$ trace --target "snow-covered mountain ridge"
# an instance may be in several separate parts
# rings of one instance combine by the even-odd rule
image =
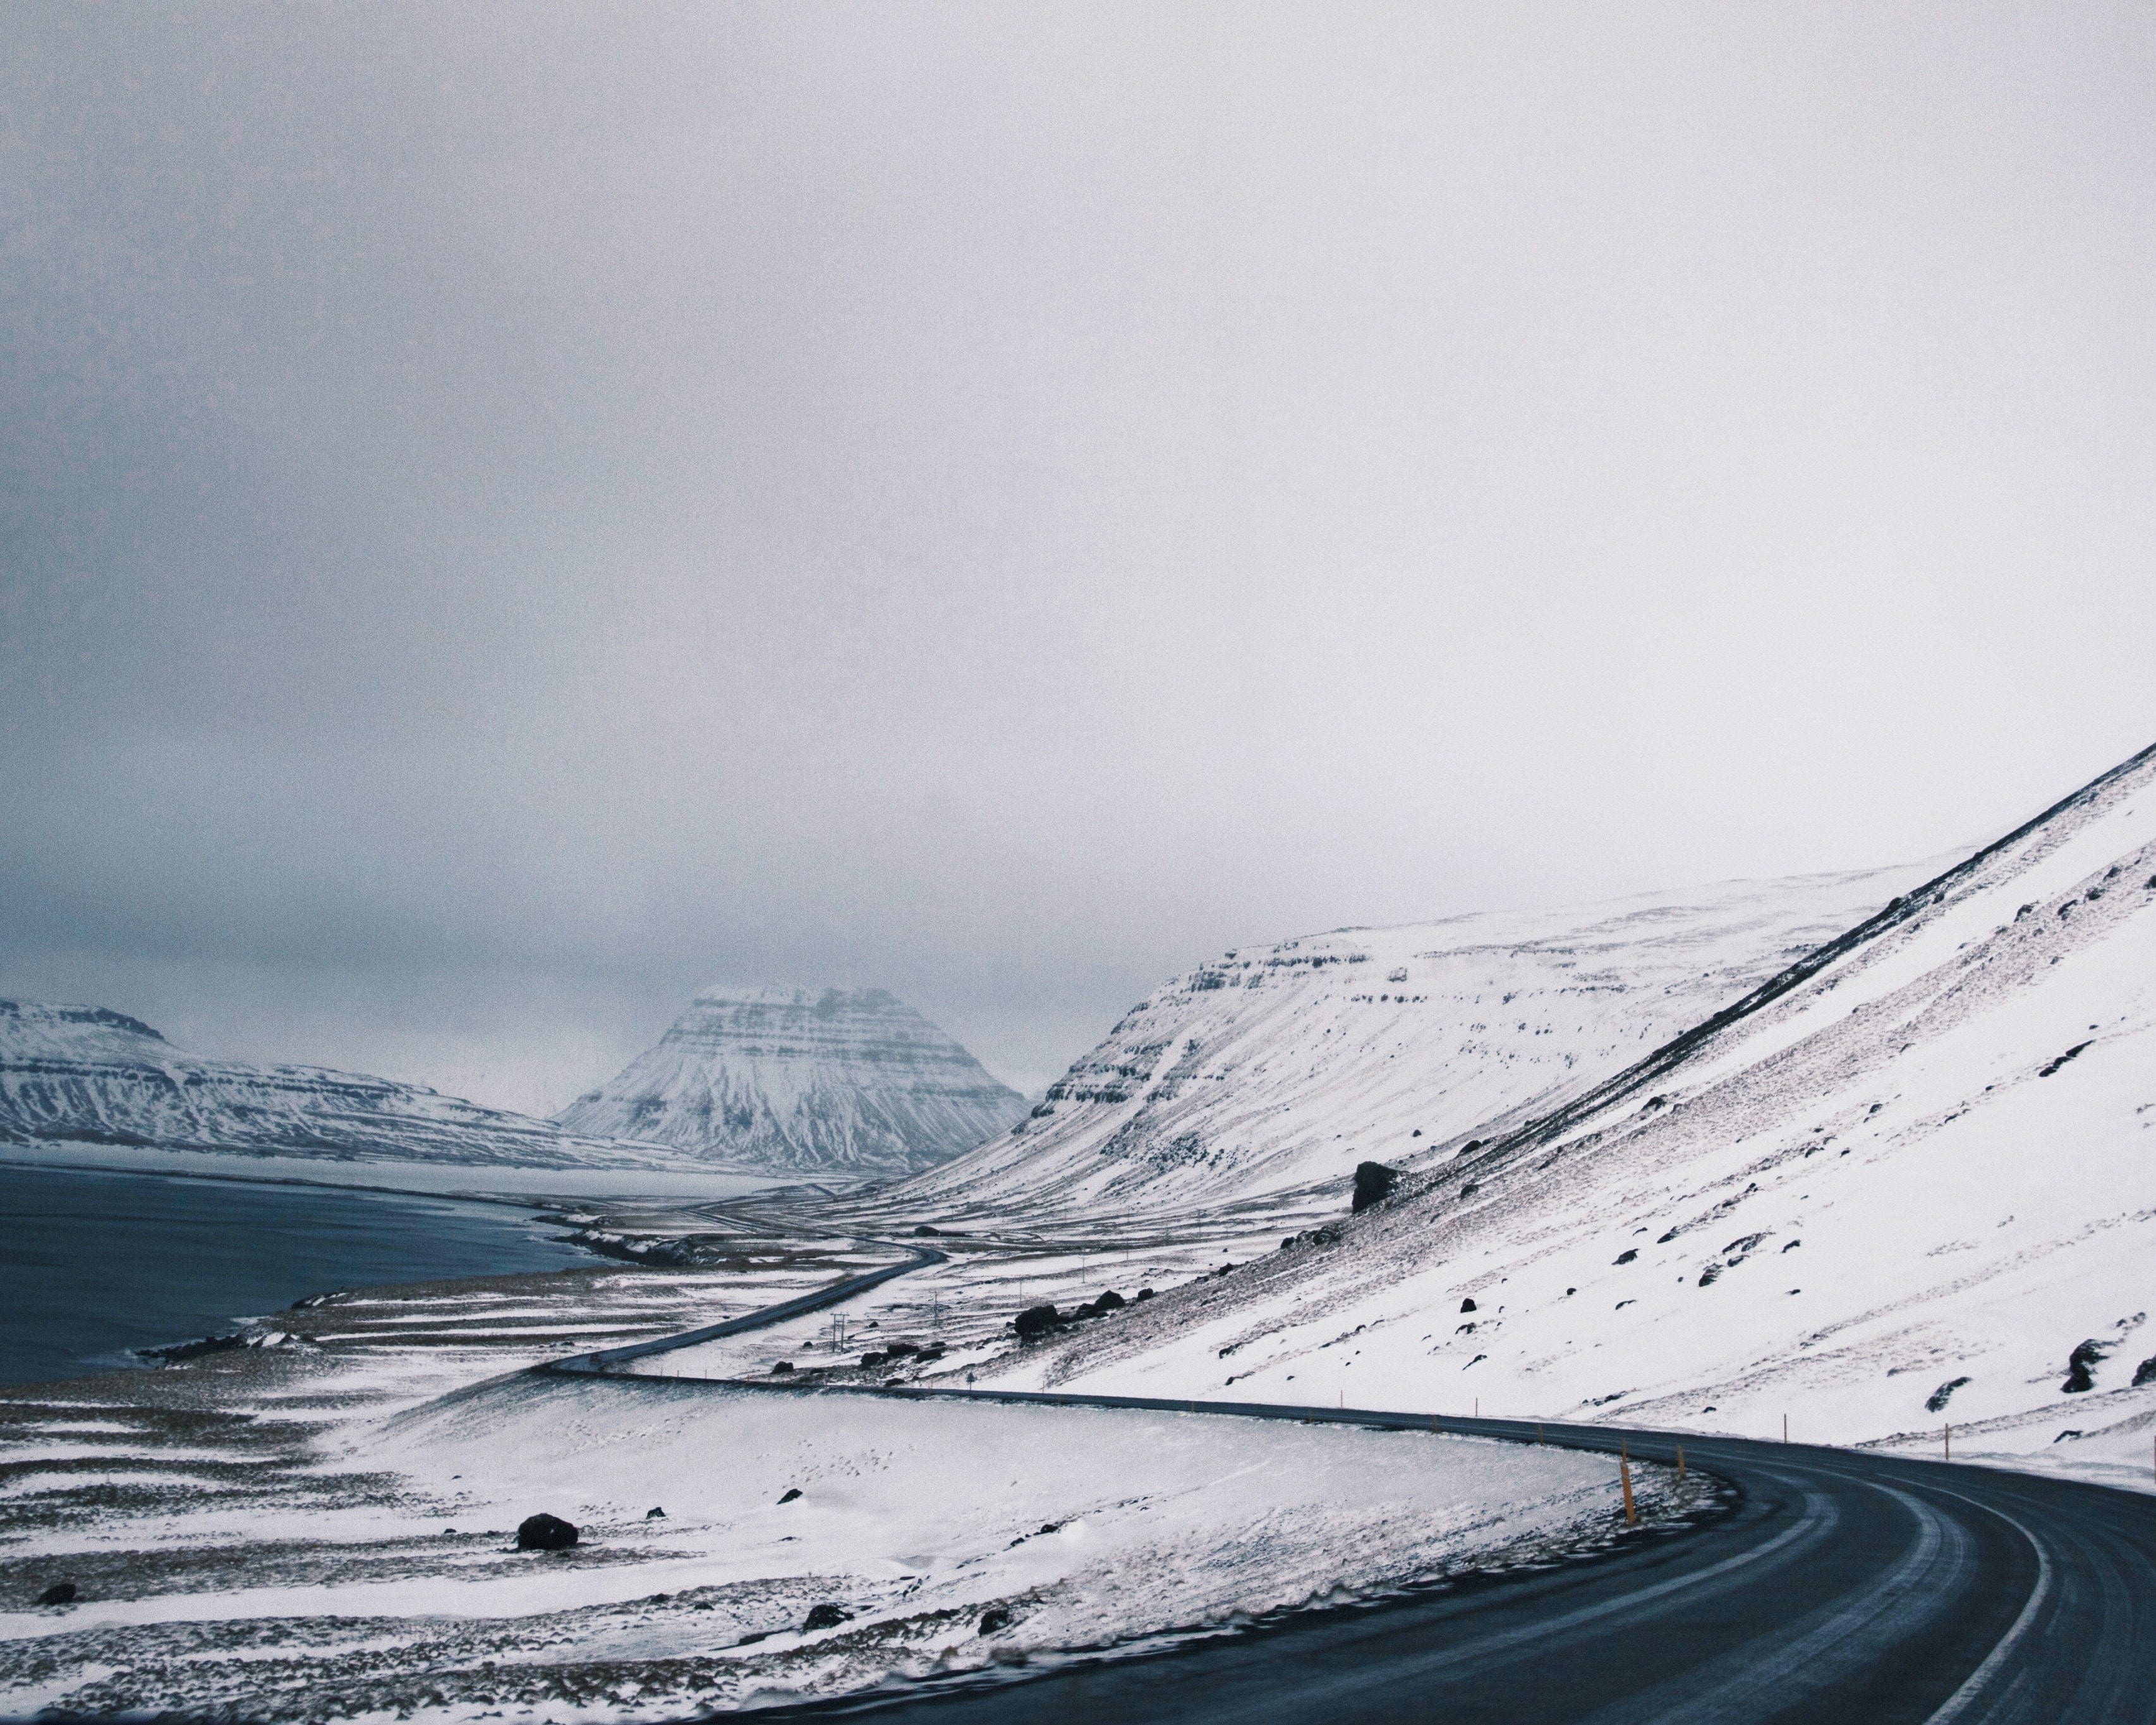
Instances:
[[[1177,1291],[1137,1320],[1033,1355],[1008,1379],[1132,1392],[1350,1401],[1709,1428],[1819,1440],[1934,1446],[1952,1420],[1956,1448],[2147,1484],[2156,1421],[2156,750],[2148,750],[1862,922],[1622,1072],[1423,1176],[1401,1197],[1342,1228],[1339,1245],[1276,1250],[1195,1294]]]
[[[555,1168],[646,1166],[660,1158],[634,1147],[593,1142],[552,1124],[380,1078],[299,1065],[259,1066],[190,1057],[146,1024],[105,1008],[0,999],[0,1143],[76,1142],[286,1157],[379,1159],[479,1165]]]
[[[557,1117],[569,1130],[663,1143],[711,1162],[748,1171],[860,1177],[910,1173],[942,1162],[1006,1129],[1026,1111],[1023,1098],[993,1079],[962,1045],[886,990],[757,987],[706,988],[658,1042],[608,1084],[580,1097]]]
[[[1758,985],[1937,870],[1918,866],[1674,891],[1561,911],[1485,913],[1389,928],[1352,929],[1232,952],[1172,981],[1140,1004],[1055,1086],[1019,1130],[897,1189],[895,1200],[949,1219],[1172,1214],[1196,1205],[1248,1203],[1344,1185],[1359,1158],[1413,1168],[1442,1161],[1468,1140],[1503,1132],[1620,1070],[1647,1050]]]

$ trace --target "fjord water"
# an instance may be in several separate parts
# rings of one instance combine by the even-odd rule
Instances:
[[[394,1194],[133,1173],[0,1168],[0,1383],[39,1382],[139,1363],[127,1350],[228,1331],[238,1317],[272,1314],[303,1296],[341,1287],[554,1270],[594,1261],[521,1208]]]

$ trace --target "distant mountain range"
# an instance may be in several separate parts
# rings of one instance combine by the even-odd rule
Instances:
[[[909,1174],[942,1163],[1008,1129],[1026,1114],[1024,1100],[992,1077],[958,1042],[884,989],[754,988],[707,988],[656,1044],[608,1083],[580,1097],[557,1119],[572,1132],[665,1144],[702,1159],[745,1170],[799,1175],[886,1176]]]
[[[190,1057],[145,1023],[105,1008],[0,999],[0,1143],[96,1143],[270,1156],[540,1167],[644,1167],[670,1159],[645,1147],[592,1142],[549,1122],[489,1108],[393,1081],[300,1065],[259,1066]]]

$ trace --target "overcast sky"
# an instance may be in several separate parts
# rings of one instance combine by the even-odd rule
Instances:
[[[1327,928],[1904,860],[1980,840],[2156,737],[2156,8],[2076,6],[800,5],[175,7],[16,3],[0,12],[0,993],[111,1004],[199,1053],[375,1070],[524,1108],[557,1107],[649,1041],[705,981],[862,981],[896,989],[1022,1089],[1043,1086],[1160,979],[1225,947]]]

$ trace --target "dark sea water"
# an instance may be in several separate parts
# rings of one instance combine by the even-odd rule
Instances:
[[[300,1188],[143,1174],[0,1168],[0,1383],[38,1382],[139,1363],[127,1351],[229,1330],[235,1317],[272,1313],[306,1294],[361,1286],[592,1266],[590,1255],[558,1241],[559,1228],[533,1222],[534,1209],[325,1188]]]

